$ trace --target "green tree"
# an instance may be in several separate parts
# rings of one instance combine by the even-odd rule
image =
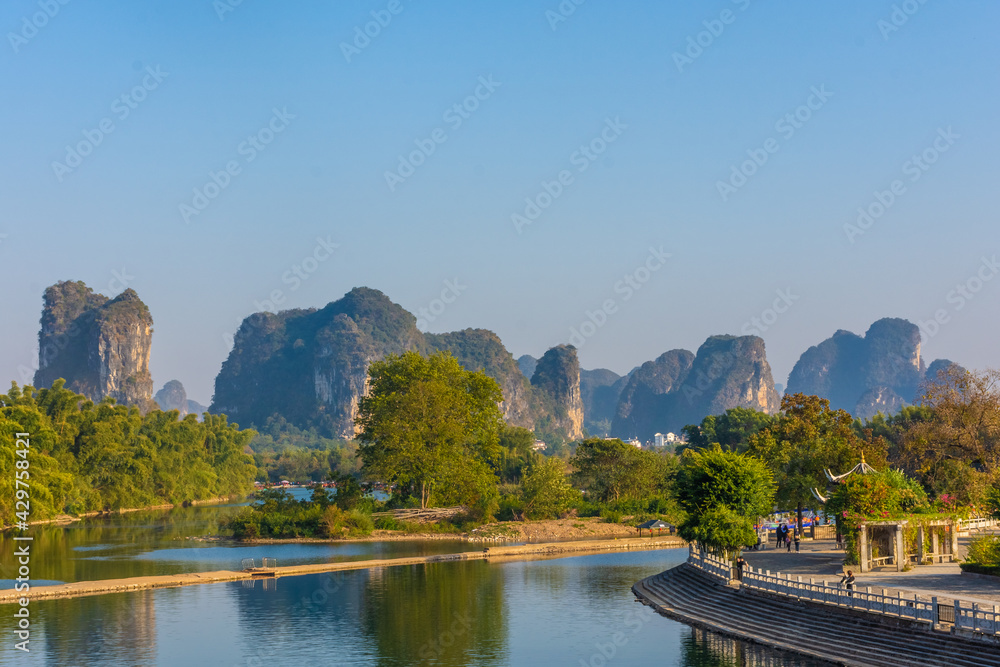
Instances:
[[[534,432],[528,429],[508,425],[504,425],[499,438],[500,448],[500,458],[498,469],[501,483],[517,483],[524,474],[525,470],[537,462],[541,456],[532,449],[536,438]]]
[[[578,487],[586,488],[589,498],[598,502],[617,502],[623,500],[648,498],[661,492],[666,485],[667,468],[666,459],[657,453],[645,451],[616,439],[590,438],[579,443],[570,463],[575,469],[574,477]]]
[[[462,502],[484,514],[493,513],[498,495],[494,470],[499,458],[499,436],[504,422],[499,406],[504,397],[496,381],[482,373],[465,371],[449,353],[437,353],[426,358],[413,351],[399,356],[391,355],[369,367],[370,391],[359,403],[357,421],[363,470],[366,476],[401,486],[419,499],[421,508],[440,502]]]
[[[255,433],[229,424],[223,415],[207,415],[203,424],[193,414],[181,420],[177,412],[152,411],[143,416],[137,408],[117,405],[111,398],[95,403],[66,389],[60,378],[50,388],[38,390],[30,386],[20,387],[14,382],[8,394],[0,394],[0,436],[11,434],[0,439],[0,473],[16,463],[13,433],[29,433],[30,445],[31,519],[46,519],[61,513],[138,508],[154,504],[245,494],[250,491],[256,468],[244,449]],[[13,494],[3,492],[13,476],[5,473],[0,482],[0,510]],[[11,521],[12,513],[6,512],[2,521]]]
[[[684,453],[675,486],[678,501],[688,516],[679,527],[679,534],[685,539],[698,541],[714,552],[729,556],[755,541],[753,526],[757,517],[770,514],[774,507],[775,484],[768,466],[756,457],[725,450],[717,446],[703,450],[689,450]]]
[[[567,510],[570,504],[579,498],[579,492],[570,485],[566,477],[566,465],[561,459],[547,458],[534,464],[525,476],[521,488],[523,503],[523,515],[527,518],[552,518]]]
[[[699,425],[687,425],[681,430],[687,435],[688,445],[680,449],[709,447],[717,443],[725,449],[742,452],[747,450],[751,436],[771,426],[775,422],[775,417],[764,412],[742,407],[728,409],[724,414],[706,416]]]
[[[853,430],[853,418],[844,410],[831,410],[827,399],[797,393],[783,396],[780,415],[771,426],[749,437],[748,452],[768,462],[777,483],[777,499],[780,506],[796,508],[798,528],[802,530],[803,508],[815,502],[810,489],[826,487],[827,481],[824,470],[829,469],[836,473],[855,467],[863,454],[871,464],[878,465],[885,461],[886,443],[880,438],[864,440]]]

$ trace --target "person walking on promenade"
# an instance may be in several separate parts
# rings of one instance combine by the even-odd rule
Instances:
[[[745,560],[741,554],[735,561],[736,569],[736,579],[742,582],[743,576],[743,571],[746,564]]]
[[[852,570],[847,570],[846,574],[842,578],[840,584],[847,587],[848,592],[848,596],[853,598],[853,593],[855,582],[855,577]]]
[[[794,540],[795,552],[798,553],[800,552],[800,535],[798,530],[796,530],[794,536]]]

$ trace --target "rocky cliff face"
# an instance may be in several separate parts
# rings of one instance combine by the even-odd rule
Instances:
[[[612,431],[617,437],[650,440],[655,433],[679,432],[685,425],[698,423],[707,415],[718,414],[735,407],[746,407],[770,413],[778,412],[780,402],[766,357],[763,339],[755,336],[713,336],[706,340],[695,355],[685,350],[673,350],[642,366],[632,375],[619,400]]]
[[[188,414],[198,415],[200,422],[202,414],[208,409],[197,402],[187,398],[186,391],[182,383],[177,380],[170,380],[154,395],[154,400],[161,410],[166,411],[177,410],[182,418]]]
[[[584,427],[591,436],[605,436],[609,435],[620,395],[629,380],[629,376],[621,376],[607,369],[585,370],[581,369],[580,374],[581,392],[584,414]]]
[[[65,379],[67,387],[95,401],[110,396],[120,403],[137,406],[144,410],[152,409],[152,380],[149,371],[149,362],[153,321],[147,307],[132,289],[127,289],[112,300],[95,293],[82,282],[67,281],[48,287],[45,293],[39,338],[39,367],[34,380],[36,387],[46,387],[60,377]]]
[[[154,399],[161,410],[166,411],[177,410],[183,418],[188,412],[188,401],[185,390],[182,383],[177,380],[171,380],[164,385],[162,389],[155,394]]]
[[[678,389],[690,371],[694,358],[690,351],[679,349],[666,352],[655,360],[646,362],[631,374],[619,397],[612,425],[612,433],[625,439],[637,437],[647,441],[657,432],[679,432],[679,429],[669,429],[664,425],[673,409],[674,399],[667,396]]]
[[[481,370],[498,381],[504,393],[503,413],[510,424],[531,428],[545,410],[539,407],[532,387],[498,337],[488,330],[472,329],[442,334],[422,334],[416,327],[416,318],[376,289],[358,288],[322,309],[284,311],[277,314],[257,313],[245,319],[234,339],[234,347],[217,378],[211,411],[224,413],[243,425],[264,426],[270,418],[281,418],[301,428],[317,427],[327,434],[348,438],[356,436],[355,423],[359,400],[367,390],[367,369],[372,361],[411,350],[426,353],[449,350],[467,370]]]
[[[552,420],[552,426],[562,432],[570,440],[583,438],[583,426],[584,416],[580,385],[580,369],[575,346],[567,345],[560,345],[548,350],[538,362],[530,383],[541,403],[541,406]]]
[[[503,410],[505,419],[509,424],[526,428],[534,428],[531,384],[521,371],[518,364],[495,333],[482,329],[466,329],[462,331],[440,334],[425,334],[429,349],[433,351],[450,351],[466,370],[483,372],[497,380],[503,392],[504,398]]]
[[[813,394],[829,399],[832,408],[846,410],[857,418],[870,418],[880,411],[890,414],[915,401],[920,394],[922,384],[929,376],[921,357],[919,328],[905,319],[886,318],[873,323],[864,337],[842,330],[838,331],[829,339],[809,349],[802,355],[789,376],[787,392]],[[931,365],[934,375],[952,362],[940,360]]]

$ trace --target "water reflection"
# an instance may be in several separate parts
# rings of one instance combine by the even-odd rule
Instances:
[[[274,557],[281,565],[439,554],[481,549],[476,545],[458,540],[246,545],[228,542],[197,541],[188,538],[218,534],[220,521],[238,509],[231,505],[211,505],[165,510],[155,510],[91,518],[65,525],[42,525],[32,527],[32,578],[53,583],[196,572],[238,568],[242,558]],[[5,575],[17,570],[10,531],[0,534],[0,569]],[[0,578],[0,588],[13,588],[13,580]]]
[[[372,571],[360,600],[362,630],[373,639],[379,655],[379,664],[394,665],[416,660],[445,665],[504,665],[507,630],[504,598],[504,569],[482,561],[432,564],[400,568],[388,568]]]
[[[691,628],[690,633],[682,639],[681,664],[685,667],[825,667],[835,664],[769,649],[759,645],[740,641],[695,628]]]
[[[433,665],[437,667],[529,665],[555,666],[655,664],[684,667],[803,666],[818,663],[713,635],[667,620],[633,599],[631,584],[683,560],[685,551],[622,553],[524,562],[453,562],[199,586],[31,603],[31,654],[15,652],[11,623],[0,624],[0,664],[54,665],[211,665],[248,667],[252,665],[353,665],[374,666]]]

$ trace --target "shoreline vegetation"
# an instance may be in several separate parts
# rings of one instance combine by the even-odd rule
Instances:
[[[171,510],[175,508],[230,503],[234,501],[242,500],[247,497],[243,494],[237,494],[232,496],[190,500],[176,504],[170,503],[151,505],[143,507],[93,511],[76,514],[61,514],[51,518],[26,522],[28,526],[48,525],[55,524],[63,525],[77,522],[88,518],[112,516],[145,511]],[[0,529],[0,533],[15,529],[15,525],[5,525]]]

